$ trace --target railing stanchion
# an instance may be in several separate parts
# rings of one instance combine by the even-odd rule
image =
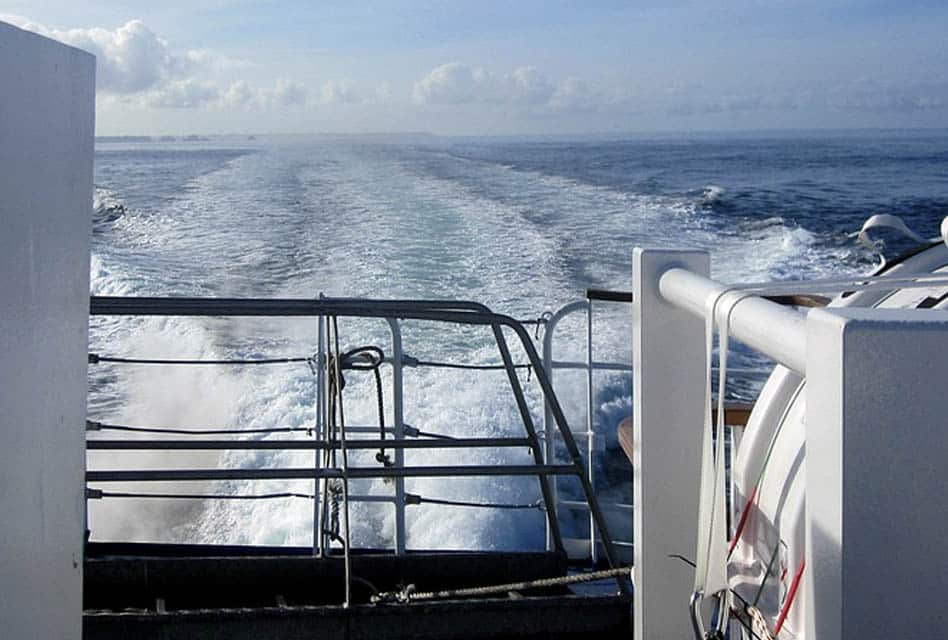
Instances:
[[[526,402],[522,386],[513,363],[509,349],[501,326],[494,324],[492,327],[496,342],[502,358],[511,388],[515,398],[527,436],[531,443],[530,447],[535,463],[541,466],[544,462],[544,456],[539,441],[533,420]],[[549,479],[539,474],[538,479],[546,510],[547,524],[556,550],[564,550],[557,514]],[[538,370],[537,375],[542,375]]]
[[[658,285],[659,278],[671,265],[687,267],[692,272],[707,274],[710,266],[707,252],[634,249],[633,256],[633,407],[634,459],[633,463],[634,577],[634,638],[693,638],[690,618],[685,612],[694,587],[694,570],[672,556],[693,554],[696,550],[702,441],[705,410],[707,363],[704,320],[687,311],[678,308],[662,297]]]
[[[586,463],[588,478],[591,486],[595,487],[593,466],[594,444],[593,426],[594,422],[593,371],[593,350],[592,327],[593,317],[591,300],[588,300],[586,310],[587,329],[586,336],[586,421],[587,450]],[[598,556],[596,546],[596,530],[592,510],[590,510],[589,519],[590,537],[590,558],[592,565],[596,564]]]
[[[403,390],[403,353],[402,336],[398,320],[394,318],[387,318],[388,323],[391,330],[393,355],[392,360],[393,382],[393,412],[394,436],[397,441],[404,441]],[[395,488],[395,538],[394,542],[396,556],[406,553],[407,540],[405,485],[405,479],[397,476],[394,480]],[[404,450],[400,447],[395,449],[394,456],[394,467],[399,469],[404,466]]]
[[[325,341],[324,337],[325,321],[324,316],[318,316],[317,325],[317,348],[316,361],[314,365],[316,372],[316,412],[315,421],[316,425],[313,436],[314,440],[318,441],[322,438],[325,422],[325,398],[323,381],[324,373]],[[314,477],[313,486],[313,507],[314,511],[313,532],[313,553],[319,557],[323,556],[322,519],[322,511],[320,499],[322,480]],[[321,459],[322,451],[314,448],[314,468],[318,471],[321,467]]]
[[[585,308],[586,301],[580,300],[568,304],[558,310],[549,317],[544,331],[543,346],[543,363],[544,371],[552,389],[554,378],[554,371],[557,367],[553,357],[553,340],[559,321],[566,316],[580,309]],[[555,422],[550,398],[544,392],[544,440],[547,465],[555,462],[556,452],[556,444],[555,435],[559,432],[554,428]],[[554,477],[551,487],[552,500],[557,507],[558,514],[560,502],[558,484]],[[547,522],[547,549],[552,550],[554,548],[549,524]]]

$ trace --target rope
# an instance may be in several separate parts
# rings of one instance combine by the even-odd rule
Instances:
[[[293,492],[286,492],[262,494],[201,494],[114,492],[87,488],[87,497],[95,499],[105,498],[166,499],[252,500],[263,500],[292,498],[315,499],[315,494]],[[459,501],[424,497],[416,494],[406,494],[406,505],[428,504],[461,507],[504,509],[544,509],[541,501],[520,504]],[[334,540],[341,542],[339,534],[339,507],[341,496],[341,486],[339,481],[330,482],[330,524],[326,532]]]
[[[732,591],[732,595],[741,600],[742,608],[735,607],[731,607],[731,616],[756,640],[777,640],[770,631],[765,618],[759,609],[743,600],[737,592]]]
[[[344,534],[342,541],[344,553],[344,570],[345,578],[343,607],[348,607],[351,600],[351,585],[350,526],[348,492],[348,455],[346,444],[344,410],[342,398],[342,385],[341,362],[339,342],[338,320],[337,316],[331,316],[332,340],[332,354],[335,355],[330,378],[330,403],[332,408],[330,414],[331,426],[334,434],[337,426],[336,417],[338,411],[338,430],[342,463],[341,467],[342,477],[340,482],[341,486],[342,511]]]
[[[380,435],[380,440],[384,441],[386,437],[384,413],[384,399],[380,369],[384,361],[384,352],[377,346],[362,346],[348,351],[342,354],[340,364],[341,369],[373,372],[376,385],[377,407]],[[376,456],[377,461],[387,467],[394,465],[382,446]],[[341,404],[341,391],[345,386],[345,380],[340,373],[341,383],[339,387]],[[334,364],[330,362],[330,369]]]
[[[300,357],[257,359],[226,359],[218,360],[196,359],[156,359],[128,358],[105,356],[93,353],[88,353],[88,364],[107,363],[158,365],[258,365],[301,363],[312,363],[312,357]]]
[[[419,495],[411,494],[405,494],[406,505],[428,504],[461,507],[486,508],[515,510],[524,509],[534,509],[543,510],[543,504],[541,500],[531,503],[523,503],[519,504],[463,501],[455,500],[428,498]]]
[[[258,359],[155,359],[104,356],[94,353],[88,353],[89,364],[108,363],[153,365],[232,365],[236,366],[303,363],[314,364],[313,356]],[[384,361],[384,353],[376,346],[363,346],[344,353],[342,366],[342,370],[376,370]],[[468,370],[506,370],[505,364],[471,364],[441,361],[431,361],[411,359],[405,363],[409,366],[422,366],[434,368],[442,368]],[[363,356],[373,354],[368,363],[361,363],[353,359],[356,356]],[[518,363],[511,366],[515,369],[532,369],[530,363]]]
[[[204,499],[227,500],[261,500],[293,498],[315,499],[313,494],[296,493],[292,492],[261,494],[235,495],[221,494],[175,494],[153,493],[112,492],[108,491],[89,490],[91,498],[141,498],[146,499],[150,498],[167,499]]]
[[[331,540],[344,544],[344,541],[339,534],[340,529],[339,510],[339,505],[342,494],[342,488],[341,483],[334,481],[329,483],[330,503],[330,513],[328,529],[324,528],[324,532],[328,535]]]
[[[784,604],[775,625],[774,632],[775,636],[779,635],[797,593],[800,581],[802,577],[805,568],[806,562],[804,557],[801,563],[793,578]]]
[[[772,575],[774,564],[777,558],[781,543],[779,540],[776,546],[775,546],[762,579],[759,585],[753,601],[751,604],[756,607],[762,595],[768,579]]]
[[[372,597],[371,602],[376,604],[381,603],[407,603],[413,601],[449,598],[459,598],[474,597],[508,592],[568,585],[590,582],[621,576],[630,575],[632,567],[628,566],[575,575],[553,578],[461,589],[426,592],[416,592],[413,585],[409,585],[400,591],[384,592]]]
[[[87,431],[98,431],[102,430],[132,432],[137,433],[150,433],[184,435],[232,435],[270,433],[311,432],[311,428],[301,427],[288,427],[241,429],[191,429],[156,427],[145,427],[110,424],[92,421],[87,421]]]
[[[455,437],[451,436],[418,430],[417,429],[413,435],[419,436],[426,437],[434,439],[449,440],[455,440]]]
[[[413,362],[413,366],[423,366],[435,368],[441,368],[467,370],[506,370],[506,366],[502,364],[471,364],[447,362],[417,360]],[[513,364],[511,368],[518,369],[531,369],[531,364]]]

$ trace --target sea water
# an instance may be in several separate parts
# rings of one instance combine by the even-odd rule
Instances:
[[[477,301],[520,319],[535,319],[583,296],[586,288],[631,289],[631,249],[637,245],[702,248],[711,252],[714,277],[726,282],[822,277],[871,270],[878,258],[853,236],[866,218],[875,213],[896,213],[924,237],[937,235],[939,221],[948,214],[948,132],[910,132],[722,134],[601,138],[500,139],[260,137],[187,142],[105,143],[97,145],[92,267],[92,294],[141,296],[446,298]],[[298,364],[242,367],[90,364],[90,418],[114,424],[187,428],[308,427],[314,425],[315,381],[309,366]],[[91,539],[284,545],[311,544],[314,508],[310,500],[172,500],[118,498],[90,501]],[[317,349],[315,319],[96,318],[91,321],[91,351],[103,355],[146,358],[257,358],[309,356]],[[504,372],[418,368],[405,371],[405,421],[419,429],[449,436],[522,436],[523,428]],[[541,511],[421,505],[408,507],[409,548],[537,549],[545,543]],[[631,409],[629,374],[596,373],[593,403],[597,489],[607,497],[628,501],[630,472],[618,450],[614,427]],[[312,452],[237,451],[196,453],[104,453],[90,455],[90,468],[312,467]],[[488,330],[404,321],[404,352],[424,360],[493,364],[500,360]],[[536,502],[540,494],[534,478],[407,479],[407,491],[430,498],[517,504]],[[596,303],[594,315],[594,358],[630,363],[629,308],[621,303]],[[118,491],[245,495],[289,491],[312,493],[312,481],[112,485]],[[407,464],[529,464],[527,450],[446,450],[407,451]],[[353,545],[390,546],[395,524],[391,504],[353,505]],[[347,424],[378,425],[373,376],[351,371],[344,394]],[[585,453],[585,373],[557,373],[556,389]],[[391,356],[391,336],[385,322],[339,319],[342,348],[376,344]],[[565,320],[555,335],[556,359],[585,360],[585,316],[580,313]],[[382,480],[352,482],[352,493],[391,495],[392,485]],[[524,373],[531,413],[542,428],[543,399]],[[566,534],[583,536],[584,514],[563,514]],[[391,372],[383,368],[386,422],[392,421]],[[351,453],[351,465],[375,466],[374,452]],[[612,517],[618,536],[629,536],[630,517]],[[739,349],[736,363],[759,367],[766,363]],[[576,488],[560,481],[561,491],[576,498]],[[753,383],[733,393],[753,393]]]

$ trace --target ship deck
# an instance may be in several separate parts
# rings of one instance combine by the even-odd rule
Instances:
[[[343,607],[344,569],[342,556],[314,557],[310,548],[90,543],[85,564],[84,637],[95,639],[130,638],[154,639],[193,638],[278,639],[317,638],[407,638],[476,639],[518,636],[538,638],[627,637],[631,629],[631,597],[605,592],[579,592],[563,586],[519,590],[500,595],[377,604],[369,600],[377,592],[397,591],[412,583],[418,591],[446,590],[561,577],[570,572],[565,554],[554,552],[410,552],[401,556],[369,550],[352,552],[352,603]]]

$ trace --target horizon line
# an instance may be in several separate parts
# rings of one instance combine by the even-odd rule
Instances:
[[[718,134],[835,132],[847,133],[864,132],[901,132],[948,131],[948,126],[938,127],[905,126],[899,127],[780,127],[733,129],[679,129],[571,132],[491,133],[438,133],[423,131],[331,132],[242,132],[220,133],[140,133],[118,134],[95,134],[95,140],[110,139],[147,139],[161,141],[161,139],[183,141],[187,139],[212,139],[241,137],[248,138],[271,137],[402,137],[455,138],[511,138],[598,137],[709,134]]]

